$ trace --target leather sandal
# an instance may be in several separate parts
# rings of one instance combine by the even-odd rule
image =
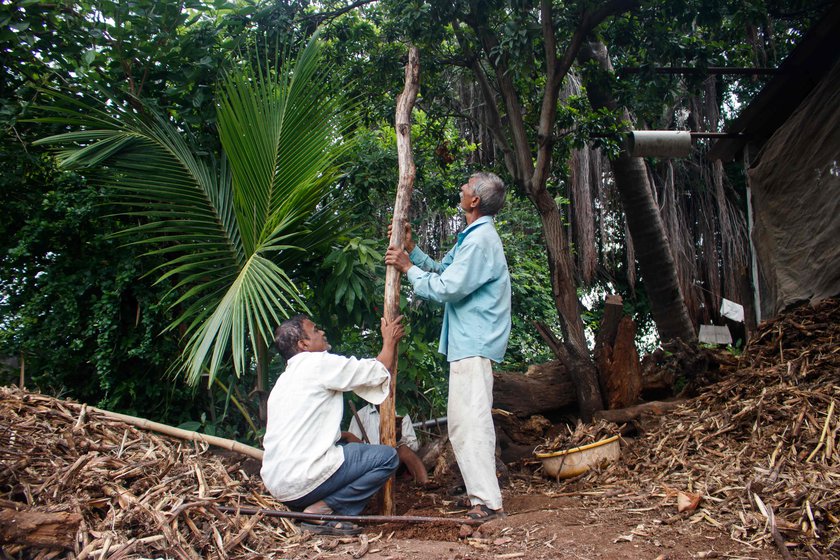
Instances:
[[[482,503],[473,507],[466,515],[470,519],[485,522],[495,519],[506,517],[506,513],[502,509],[496,510],[491,509]]]
[[[332,536],[336,536],[357,535],[362,533],[362,528],[354,523],[343,521],[325,521],[323,522],[301,522],[301,529],[318,534]]]

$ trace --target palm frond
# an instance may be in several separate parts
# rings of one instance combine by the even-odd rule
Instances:
[[[235,369],[239,374],[246,369],[247,340],[254,348],[257,336],[270,340],[272,326],[289,317],[289,310],[297,306],[305,307],[294,284],[284,271],[269,260],[255,254],[247,262],[208,318],[197,325],[187,343],[183,368],[189,383],[197,383],[204,370],[204,364],[209,360],[210,373],[218,371],[229,347]],[[277,305],[279,300],[285,305]]]
[[[92,102],[83,96],[53,95],[59,101],[45,119],[81,129],[43,139],[39,142],[57,147],[56,154],[64,167],[86,168],[91,179],[103,185],[121,214],[139,222],[119,234],[149,247],[148,253],[166,259],[151,271],[158,282],[169,281],[177,315],[167,329],[185,328],[186,347],[180,368],[193,385],[208,370],[210,384],[223,364],[231,357],[237,374],[247,369],[247,352],[270,338],[275,324],[296,309],[306,308],[288,271],[317,251],[325,251],[347,224],[330,205],[321,205],[326,193],[339,176],[341,158],[346,156],[348,132],[354,112],[327,88],[329,68],[321,65],[319,41],[314,36],[295,60],[281,68],[238,65],[225,76],[217,94],[218,129],[224,153],[217,157],[196,155],[202,152],[187,133],[150,109],[139,115],[129,104]]]

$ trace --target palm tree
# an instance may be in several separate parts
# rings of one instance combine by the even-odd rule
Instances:
[[[208,372],[210,384],[230,357],[238,376],[248,367],[252,354],[256,358],[258,374],[257,389],[265,395],[267,380],[267,344],[277,323],[297,309],[307,309],[293,280],[296,264],[329,247],[345,224],[322,199],[339,176],[339,166],[351,143],[346,137],[352,120],[352,106],[328,89],[327,68],[320,59],[321,47],[316,35],[305,45],[294,63],[260,69],[258,64],[240,64],[222,78],[216,100],[221,156],[204,155],[187,132],[145,107],[142,114],[113,101],[93,105],[79,97],[55,94],[61,106],[49,108],[58,115],[41,120],[60,122],[78,130],[43,139],[38,142],[55,146],[61,166],[87,169],[91,179],[102,183],[110,199],[123,206],[125,214],[143,222],[123,233],[142,234],[142,242],[150,245],[149,254],[164,255],[166,263],[154,270],[160,281],[174,277],[176,319],[168,327],[183,329],[184,348],[178,369],[192,385]]]

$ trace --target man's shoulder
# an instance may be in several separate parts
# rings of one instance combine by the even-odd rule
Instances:
[[[502,247],[501,239],[495,227],[495,223],[491,220],[478,224],[478,227],[465,231],[466,234],[461,243],[462,246],[470,246],[483,249],[490,247]]]

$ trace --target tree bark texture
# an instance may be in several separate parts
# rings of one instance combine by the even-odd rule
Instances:
[[[0,511],[0,543],[7,544],[20,544],[28,546],[67,549],[73,548],[79,526],[82,520],[82,516],[78,514],[65,512],[53,513],[30,511],[22,511],[3,507]]]
[[[596,340],[594,354],[602,393],[607,409],[622,408],[636,404],[641,396],[642,382],[642,369],[635,343],[636,326],[632,319],[623,315],[622,298],[617,295],[607,296],[604,314]]]
[[[405,71],[404,91],[398,95],[395,116],[395,124],[398,156],[399,176],[391,233],[390,246],[402,247],[404,240],[404,229],[407,219],[416,171],[411,145],[411,115],[419,88],[419,52],[416,46],[411,45],[409,49],[409,56]],[[380,407],[380,443],[384,445],[396,446],[396,429],[395,396],[397,369],[397,353],[395,348],[389,395]],[[384,305],[384,316],[390,322],[400,315],[400,288],[401,272],[392,266],[386,266]],[[393,479],[389,479],[382,490],[382,515],[395,515]]]
[[[651,304],[652,314],[661,338],[666,341],[678,338],[689,343],[696,341],[696,335],[680,289],[674,259],[657,204],[654,200],[648,174],[643,159],[631,157],[623,151],[618,157],[610,159],[614,177],[622,203],[628,228],[632,237],[637,258]],[[616,109],[617,105],[605,80],[588,80],[586,86],[591,105],[596,109],[603,108]],[[606,46],[599,42],[590,42],[581,49],[579,57],[582,62],[596,61],[604,72],[613,73]],[[629,115],[625,112],[625,119],[629,121]]]
[[[574,384],[562,362],[556,360],[531,366],[525,374],[514,372],[494,372],[493,407],[509,412],[519,417],[527,417],[536,414],[544,414],[576,403]]]

